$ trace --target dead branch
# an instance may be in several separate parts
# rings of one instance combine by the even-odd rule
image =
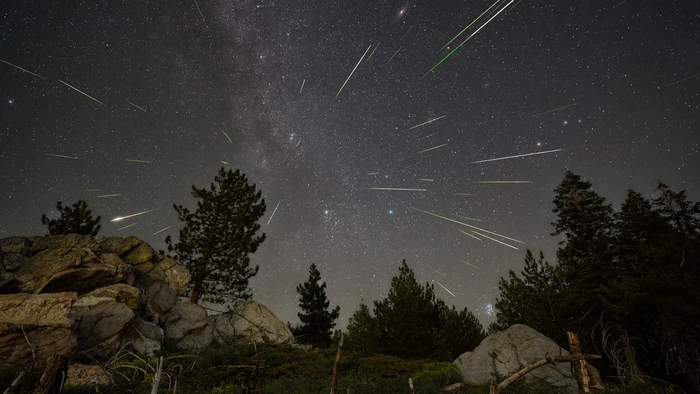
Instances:
[[[493,394],[500,394],[506,387],[520,379],[528,373],[535,369],[547,364],[553,364],[565,362],[570,362],[584,360],[600,359],[602,357],[598,355],[570,355],[566,356],[557,356],[545,358],[535,362],[525,367],[500,383],[495,389],[491,387]]]
[[[331,387],[330,394],[337,394],[337,387],[340,370],[340,363],[342,354],[342,350],[344,339],[344,335],[345,334],[341,333],[341,338],[339,343],[334,367],[330,385]]]
[[[157,368],[153,378],[153,383],[152,387],[151,394],[157,394],[161,378],[162,372],[163,361],[163,357],[161,356],[157,361]]]
[[[35,350],[33,346],[29,340],[27,335],[23,327],[23,324],[20,324],[20,327],[22,331],[26,341],[32,353],[32,357],[34,361],[35,363],[36,361],[36,354]]]
[[[21,380],[24,376],[26,371],[22,370],[7,388],[4,392],[3,394],[11,394],[12,391],[14,387],[18,385]]]

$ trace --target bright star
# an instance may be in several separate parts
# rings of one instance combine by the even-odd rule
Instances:
[[[564,125],[567,125],[568,123],[567,119],[566,121],[565,119],[563,122]]]
[[[393,210],[388,210],[388,214],[392,215],[394,212]]]
[[[14,101],[14,99],[13,101],[12,99],[7,102],[11,105],[12,105]]]

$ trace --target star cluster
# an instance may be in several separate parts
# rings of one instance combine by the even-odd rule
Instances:
[[[220,166],[239,168],[262,190],[268,209],[261,223],[267,239],[252,259],[261,269],[251,283],[255,298],[269,306],[283,321],[297,321],[296,285],[306,280],[312,262],[320,269],[331,303],[341,305],[341,327],[363,299],[368,303],[385,295],[404,258],[422,283],[438,280],[457,297],[436,287],[439,296],[460,308],[467,306],[485,322],[492,320],[499,277],[521,269],[526,248],[543,251],[552,262],[558,240],[551,236],[553,190],[568,168],[594,183],[594,188],[617,207],[629,187],[649,196],[658,178],[698,199],[700,156],[700,34],[697,5],[690,1],[644,1],[602,3],[515,1],[431,72],[426,73],[467,37],[445,44],[491,5],[492,1],[249,1],[202,0],[189,2],[75,3],[27,1],[2,7],[0,44],[0,90],[5,100],[0,106],[0,237],[44,234],[40,214],[55,215],[55,202],[86,199],[95,214],[103,215],[101,235],[138,236],[158,248],[180,228],[172,203],[194,206],[190,185],[208,186]],[[470,228],[420,212],[426,211],[522,241],[517,243],[499,237],[517,250],[472,233],[478,240],[458,231]],[[555,153],[479,163],[475,161],[558,149]],[[118,224],[108,220],[150,210],[154,210]],[[530,181],[526,183],[477,183],[488,181]],[[373,188],[418,189],[424,190],[378,190]],[[472,35],[481,22],[465,32]]]

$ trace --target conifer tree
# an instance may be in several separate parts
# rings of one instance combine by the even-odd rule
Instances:
[[[349,320],[347,331],[348,333],[345,341],[347,349],[363,357],[367,357],[376,353],[378,349],[381,334],[378,327],[375,319],[364,302],[360,302],[360,307]]]
[[[252,295],[248,287],[249,279],[258,273],[259,266],[250,267],[249,254],[254,253],[265,238],[265,234],[256,235],[261,226],[256,222],[265,214],[265,201],[261,199],[261,192],[256,190],[256,185],[248,183],[247,177],[238,170],[232,171],[221,168],[209,190],[192,186],[192,195],[199,200],[196,211],[192,212],[182,205],[174,205],[180,220],[186,224],[180,231],[178,241],[174,245],[171,238],[167,236],[168,252],[175,252],[175,258],[186,266],[192,273],[190,302],[197,304],[202,296],[213,302],[236,301],[249,299]]]
[[[43,214],[41,218],[42,224],[48,227],[50,235],[64,235],[73,233],[91,237],[95,237],[98,233],[101,227],[99,223],[101,216],[97,216],[94,220],[91,215],[91,211],[87,207],[87,202],[83,200],[79,200],[71,206],[63,206],[61,201],[57,202],[56,208],[62,216],[58,219],[49,220],[47,215]]]
[[[566,312],[561,311],[562,306],[560,302],[561,280],[555,267],[551,265],[546,261],[542,252],[536,258],[528,248],[525,258],[525,267],[521,273],[522,279],[511,270],[508,281],[502,277],[499,281],[500,294],[495,304],[497,320],[490,328],[501,331],[515,324],[526,324],[547,336],[560,342],[565,341],[565,332],[562,327],[561,314]]]
[[[340,307],[338,306],[329,311],[330,302],[327,299],[325,291],[326,287],[326,283],[321,279],[320,273],[313,263],[309,270],[309,279],[304,283],[297,286],[297,291],[300,296],[299,306],[303,311],[297,314],[303,324],[299,330],[299,341],[310,344],[315,348],[330,346],[332,330],[335,326],[335,320],[338,319]]]
[[[451,360],[455,359],[465,352],[470,351],[477,347],[486,336],[482,325],[473,313],[466,308],[458,312],[454,306],[446,314],[445,328],[443,337],[446,339],[448,344],[447,351]]]

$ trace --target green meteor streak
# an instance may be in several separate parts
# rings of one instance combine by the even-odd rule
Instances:
[[[221,163],[226,164],[228,165],[229,163],[225,161],[221,161]]]
[[[367,49],[350,74],[340,89],[337,93],[335,97],[336,99],[340,93],[351,77],[361,62],[364,58],[371,47],[371,44]]]
[[[524,243],[524,242],[505,236],[483,229],[464,223],[439,215],[426,211],[411,207],[411,209],[431,215],[448,221],[462,225],[482,231],[488,233],[504,238],[510,240],[520,243]]]
[[[482,240],[477,237],[475,237],[475,236],[464,231],[459,229],[454,229],[474,239],[481,241]]]
[[[372,172],[374,173],[368,173],[368,175],[377,175],[380,173],[376,172]]]
[[[118,229],[116,230],[118,231],[131,227],[139,223],[140,222],[135,222],[135,223],[128,225]]]
[[[429,266],[427,267],[429,268],[435,272],[445,277],[446,275],[443,273]]]
[[[98,192],[103,190],[101,189],[88,189],[84,191],[88,192]]]
[[[31,74],[42,79],[46,80],[48,79],[44,77],[27,70],[15,65],[4,60],[1,60],[0,58],[0,62],[1,61],[7,64],[23,71]]]
[[[385,65],[388,65],[389,63],[396,55],[402,48],[402,45],[391,57],[386,63]]]
[[[134,159],[126,159],[126,161],[131,162],[147,163],[151,163],[150,161]]]
[[[445,60],[450,56],[458,49],[462,46],[470,39],[475,35],[492,20],[496,17],[511,4],[515,0],[511,0],[507,5],[502,8],[478,29],[456,47],[430,70],[421,77],[421,79],[425,78],[429,74]]]
[[[430,134],[426,136],[422,137],[422,139],[430,137],[439,133],[432,133],[434,134]]]
[[[295,148],[298,147],[301,141],[301,139],[300,139],[295,146]]]
[[[379,43],[375,46],[374,50],[373,50],[368,58],[368,62],[369,61],[374,53],[377,49],[380,43]]]
[[[58,81],[73,89],[78,92],[95,101],[99,103],[104,106],[105,104],[96,99],[89,95],[70,85],[63,81],[60,80]]]
[[[172,227],[173,226],[169,226],[167,227],[162,229],[152,234],[153,235],[151,236],[156,235]]]
[[[110,195],[106,195],[96,196],[99,198],[111,197],[122,196],[122,194],[108,194]]]
[[[463,33],[485,14],[498,3],[502,0],[497,0],[496,2],[492,4],[489,8],[480,15],[466,27],[461,31],[446,44],[441,48],[441,50],[448,46],[448,45]]]
[[[147,111],[143,108],[131,102],[127,101],[129,104],[145,112]]]
[[[484,221],[478,219],[467,217],[462,217],[462,218],[475,221],[482,222]]]
[[[204,22],[205,26],[205,27],[209,28],[208,27],[206,23],[205,19],[198,4],[197,0],[194,0],[201,17],[203,22]]]
[[[688,80],[697,76],[700,75],[700,74],[696,74],[689,77],[682,79],[678,81],[676,81],[664,86],[664,88],[670,86],[677,84],[684,81]]]
[[[534,117],[545,114],[553,112],[559,110],[567,108],[572,106],[577,105],[577,103],[573,103],[571,104],[543,112],[531,116],[529,117]]]
[[[456,298],[456,296],[449,290],[443,285],[440,282],[436,281],[435,282],[437,283],[446,291],[454,297]]]
[[[45,155],[56,157],[62,158],[75,159],[80,159],[77,157],[62,155],[53,154],[45,153]]]
[[[443,144],[435,147],[429,148],[419,152],[417,153],[421,153],[429,151],[440,148],[441,147],[448,145],[447,143],[445,144]]]
[[[480,269],[480,268],[468,262],[464,261],[461,261],[464,263],[475,268]]]
[[[222,130],[222,133],[226,136],[229,141],[229,143],[232,143],[232,141],[225,131]]]
[[[474,194],[464,193],[453,193],[456,195],[471,196]]]
[[[406,130],[407,131],[420,127],[438,120],[443,118],[447,116],[445,115],[438,117],[420,124],[413,126]],[[430,134],[432,135],[436,134],[435,132],[434,134]]]
[[[269,225],[269,224],[274,216],[275,212],[276,214],[277,209],[279,206],[281,202],[280,200],[275,208],[267,224]]]
[[[518,248],[495,239],[485,235],[473,230],[469,230],[481,236],[496,242],[517,250],[518,250]]]

